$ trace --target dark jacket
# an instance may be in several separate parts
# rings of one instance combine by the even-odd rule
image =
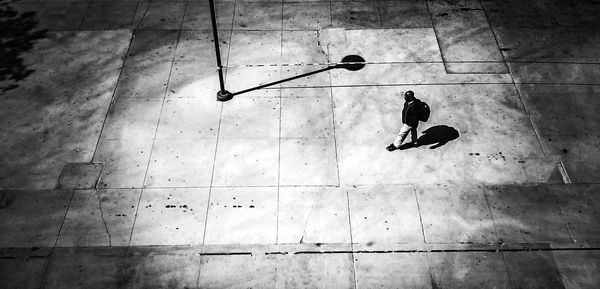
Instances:
[[[417,127],[419,122],[419,104],[420,100],[416,99],[410,103],[406,102],[404,103],[404,107],[402,111],[402,123],[406,124],[409,126],[413,127]]]

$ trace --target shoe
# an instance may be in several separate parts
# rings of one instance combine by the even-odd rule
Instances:
[[[390,145],[386,147],[386,150],[390,151],[390,152],[395,150],[398,149],[394,144],[390,144]]]

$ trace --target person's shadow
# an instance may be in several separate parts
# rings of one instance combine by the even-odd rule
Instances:
[[[457,139],[459,136],[459,132],[454,128],[449,126],[443,125],[438,125],[429,128],[422,132],[422,136],[418,138],[416,146],[409,143],[402,145],[399,149],[408,149],[414,147],[429,145],[434,145],[429,148],[431,149],[435,149],[444,145],[453,140]]]

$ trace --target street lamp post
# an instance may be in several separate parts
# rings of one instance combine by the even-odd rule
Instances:
[[[225,89],[223,76],[221,59],[217,28],[216,18],[214,4],[214,0],[209,0],[211,19],[212,24],[213,36],[215,47],[216,57],[218,69],[218,73],[220,86],[220,90],[217,93],[217,101],[227,101],[233,98],[233,94]]]

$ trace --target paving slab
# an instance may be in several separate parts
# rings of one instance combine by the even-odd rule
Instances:
[[[280,115],[280,101],[276,99],[264,98],[240,98],[235,101],[223,105],[223,109],[221,117],[221,124],[219,133],[219,137],[223,139],[277,139],[279,135]]]
[[[281,138],[333,138],[333,121],[331,100],[329,91],[325,91],[317,97],[312,98],[283,98],[282,94],[281,107]]]
[[[187,61],[178,61],[173,63],[171,70],[171,74],[168,80],[168,87],[166,91],[166,98],[201,98],[205,101],[216,101],[216,93],[220,90],[219,85],[219,81],[215,66],[207,62]],[[224,68],[224,74],[228,71]],[[226,88],[229,89],[229,84]]]
[[[288,1],[284,1],[283,8],[283,30],[287,32],[291,30],[316,30],[331,26],[331,13],[330,8],[331,4],[327,2],[295,3],[285,3]]]
[[[182,30],[177,46],[175,58],[176,63],[189,61],[200,62],[195,64],[202,67],[206,66],[212,68],[213,74],[217,67],[216,64],[215,50],[213,36],[211,31],[198,31],[196,30],[188,31]],[[221,61],[226,64],[228,59],[229,43],[229,39],[230,31],[219,31],[219,34],[226,36],[219,39],[219,42],[221,54]]]
[[[50,252],[49,248],[21,248],[17,249],[4,249],[0,250],[0,285],[3,288],[21,288],[28,289],[39,288],[41,284],[44,272],[47,266],[49,260]]]
[[[213,163],[215,156],[215,148],[216,138],[209,139],[159,139],[155,140],[153,147],[146,178],[144,184],[145,187],[187,187],[210,186],[213,167]]]
[[[379,7],[378,3],[370,2],[353,2],[350,1],[346,2],[331,2],[331,11],[332,27],[342,27],[348,29],[368,29],[381,28],[381,16],[379,12]]]
[[[52,30],[77,30],[82,22],[91,3],[44,3],[43,9],[38,16],[39,18],[39,27],[43,29]]]
[[[123,281],[120,288],[196,288],[200,269],[200,256],[195,249],[176,247],[132,247],[128,253],[123,272]]]
[[[63,224],[57,244],[60,247],[83,247],[106,246],[127,246],[129,243],[133,227],[134,220],[141,190],[131,189],[110,189],[106,190],[76,190],[74,194]]]
[[[536,83],[543,84],[565,84],[588,85],[595,85],[600,84],[600,64],[590,63],[532,63],[508,62],[511,73],[516,83],[525,83],[532,84]]]
[[[229,53],[228,64],[229,66],[240,65],[264,65],[279,64],[281,60],[281,47],[282,35],[281,31],[239,31],[237,30],[232,32],[231,41],[231,47]]]
[[[432,24],[426,2],[417,0],[410,0],[408,1],[380,1],[379,4],[383,28],[428,28],[432,27]]]
[[[101,164],[87,163],[68,163],[63,169],[60,176],[58,181],[57,188],[61,189],[91,189],[95,188],[103,167]]]
[[[345,36],[339,36],[346,41],[330,41],[328,48],[329,58],[333,61],[340,61],[345,55],[360,55],[368,62],[441,62],[442,58],[434,30],[430,28],[413,28],[409,29],[374,29],[346,30],[339,33],[345,33]],[[378,43],[374,47],[373,43]]]
[[[201,245],[203,242],[206,217],[207,204],[209,196],[209,188],[177,188],[175,189],[144,189],[140,202],[130,243],[132,246],[155,245]]]
[[[216,101],[213,97],[202,96],[191,98],[167,98],[164,102],[160,121],[156,135],[156,139],[211,139],[217,137],[221,110],[221,104]]]
[[[128,60],[123,68],[115,94],[115,98],[150,98],[161,99],[165,97],[166,90],[172,65],[172,61],[165,61],[149,63],[136,63]]]
[[[127,55],[128,64],[145,64],[149,66],[154,63],[161,62],[168,62],[173,60],[173,55],[176,50],[179,37],[179,31],[144,31],[136,30],[133,35],[133,39]],[[166,3],[164,2],[154,2],[157,3]]]
[[[429,254],[431,259],[432,283],[434,288],[513,288],[510,281],[501,253],[493,252],[442,252]]]
[[[432,289],[432,284],[431,275],[429,267],[428,255],[425,253],[393,253],[389,254],[377,253],[362,253],[358,254],[354,254],[356,270],[356,288],[399,288]]]
[[[445,62],[460,62],[465,61],[472,62],[468,67],[462,67],[446,66],[449,73],[457,72],[460,73],[475,73],[479,72],[486,73],[492,72],[503,73],[507,73],[507,67],[501,63],[497,68],[493,68],[490,72],[489,64],[484,64],[481,68],[473,61],[491,61],[500,62],[504,60],[502,55],[496,42],[495,36],[490,26],[486,16],[482,9],[480,1],[463,1],[457,2],[435,1],[428,1],[428,7],[430,11],[434,28],[443,58]]]
[[[278,81],[281,80],[281,66],[263,66],[261,67],[236,67],[227,69],[227,77],[225,82],[225,86],[227,90],[234,93],[257,87],[257,86]],[[234,96],[237,98],[272,97],[276,98],[280,97],[280,92],[278,89],[281,85],[275,85],[265,89],[255,90]],[[216,73],[213,73],[217,78]]]
[[[580,17],[592,12],[578,7],[576,3],[569,1],[558,1],[554,0],[550,1],[517,1],[513,0],[507,1],[492,0],[481,2],[489,18],[490,22],[493,26],[524,27],[570,25],[580,25],[587,22]]]
[[[278,189],[275,187],[261,187],[217,188],[212,187],[211,191],[209,209],[207,217],[205,238],[204,244],[275,244],[277,236],[277,199]]]
[[[116,288],[121,282],[121,270],[126,257],[126,247],[118,247],[116,248],[56,248],[54,252],[45,276],[42,288],[48,289],[53,288]]]
[[[599,284],[600,280],[597,273],[600,268],[600,255],[598,251],[585,250],[581,251],[552,251],[553,255],[560,273],[561,278],[565,289],[580,288],[593,288]]]
[[[600,216],[599,204],[600,200],[597,193],[600,188],[598,185],[575,185],[563,186],[559,185],[549,187],[553,192],[559,201],[561,207],[561,211],[565,218],[575,242],[595,242],[600,241],[600,227],[596,221]]]
[[[279,185],[338,185],[337,157],[334,140],[330,138],[325,139],[289,139],[281,140],[280,147],[281,152],[280,157],[280,178]]]
[[[331,98],[331,87],[295,87],[293,88],[283,88],[279,90],[281,93],[282,103],[287,101],[282,98],[298,98],[296,99],[303,98]],[[282,109],[284,108],[282,105]]]
[[[133,22],[135,14],[139,4],[136,2],[130,1],[132,2],[93,2],[91,3],[79,28],[81,30],[106,30],[125,29],[133,27]]]
[[[10,10],[17,12],[17,13],[23,15],[21,14],[28,13],[23,17],[31,19],[35,19],[35,23],[39,21],[39,16],[43,10],[43,1],[31,1],[27,2],[11,3],[10,8]]]
[[[274,255],[251,255],[205,255],[201,256],[201,260],[199,280],[198,288],[276,288],[276,261]]]
[[[506,266],[513,284],[519,288],[527,289],[532,288],[555,288],[560,289],[564,287],[557,265],[552,253],[548,251],[525,251],[521,252],[503,252],[506,260]]]
[[[596,135],[597,127],[600,122],[600,118],[595,112],[600,108],[600,104],[596,101],[597,97],[600,93],[599,87],[595,85],[562,85],[540,84],[523,84],[518,86],[519,91],[526,106],[541,134],[546,135],[578,136],[585,135]]]
[[[419,186],[417,189],[417,196],[422,219],[425,238],[428,243],[492,243],[497,242],[497,237],[489,208],[483,192],[483,188],[463,186],[454,187],[446,186],[424,187]]]
[[[600,32],[591,27],[550,27],[540,28],[518,27],[497,27],[495,29],[502,52],[507,61],[540,62],[567,62],[590,63],[596,63],[600,61]]]
[[[103,129],[102,138],[107,139],[152,139],[155,135],[163,103],[162,99],[157,97],[153,98],[137,97],[131,98],[123,97],[115,100],[112,104],[108,112]]]
[[[104,140],[99,143],[97,153],[92,161],[102,163],[104,167],[98,186],[100,188],[141,188],[144,182],[146,172],[152,148],[153,139],[136,139],[126,140]]]
[[[350,216],[353,240],[354,243],[424,243],[423,236],[417,202],[413,186],[364,186],[348,189],[349,198]]]
[[[220,139],[217,150],[214,168],[212,186],[276,186],[278,183],[278,164],[279,156],[278,139]]]
[[[1,217],[0,228],[3,233],[0,237],[0,247],[51,247],[55,244],[72,196],[72,191],[62,190],[49,190],[37,191],[34,190],[30,191],[6,191],[1,201],[0,212]]]
[[[330,187],[281,187],[279,193],[278,234],[278,243],[282,244],[293,243],[350,243],[350,231],[348,209],[348,201],[345,189]]]
[[[241,2],[235,4],[235,15],[232,26],[234,30],[271,30],[280,31],[282,28],[282,3],[256,2],[257,3],[249,2]]]
[[[563,163],[569,177],[571,183],[575,183],[590,184],[598,183],[598,178],[600,170],[600,164],[596,162],[584,161],[578,161],[565,160]]]
[[[151,2],[146,3],[142,2],[142,5],[138,9],[136,13],[137,15],[141,15],[141,19],[136,28],[140,30],[176,30],[181,28],[183,22],[185,9],[187,2],[180,1],[158,2]]]
[[[183,19],[182,29],[207,30],[211,30],[212,26],[210,18],[210,10],[208,1],[188,1],[186,6],[184,20]],[[215,1],[215,9],[217,25],[218,29],[221,30],[231,29],[234,15],[234,2],[225,2]],[[219,33],[223,33],[225,31],[219,31]]]
[[[563,242],[567,243],[572,241],[568,230],[554,194],[544,185],[527,186],[517,185],[512,186],[499,186],[487,187],[485,191],[492,213],[492,215],[500,240],[505,242],[522,243]]]
[[[329,60],[328,56],[323,50],[319,40],[319,32],[315,31],[283,31],[282,49],[281,62],[284,64],[302,64],[323,63],[327,63]]]
[[[295,255],[287,255],[277,256],[277,288],[354,288],[354,272],[352,254],[297,254]]]
[[[550,155],[560,156],[561,159],[566,160],[570,160],[578,162],[592,161],[600,161],[600,151],[593,137],[584,135],[578,135],[574,136],[570,135],[562,135],[546,134],[541,140],[544,150]]]

